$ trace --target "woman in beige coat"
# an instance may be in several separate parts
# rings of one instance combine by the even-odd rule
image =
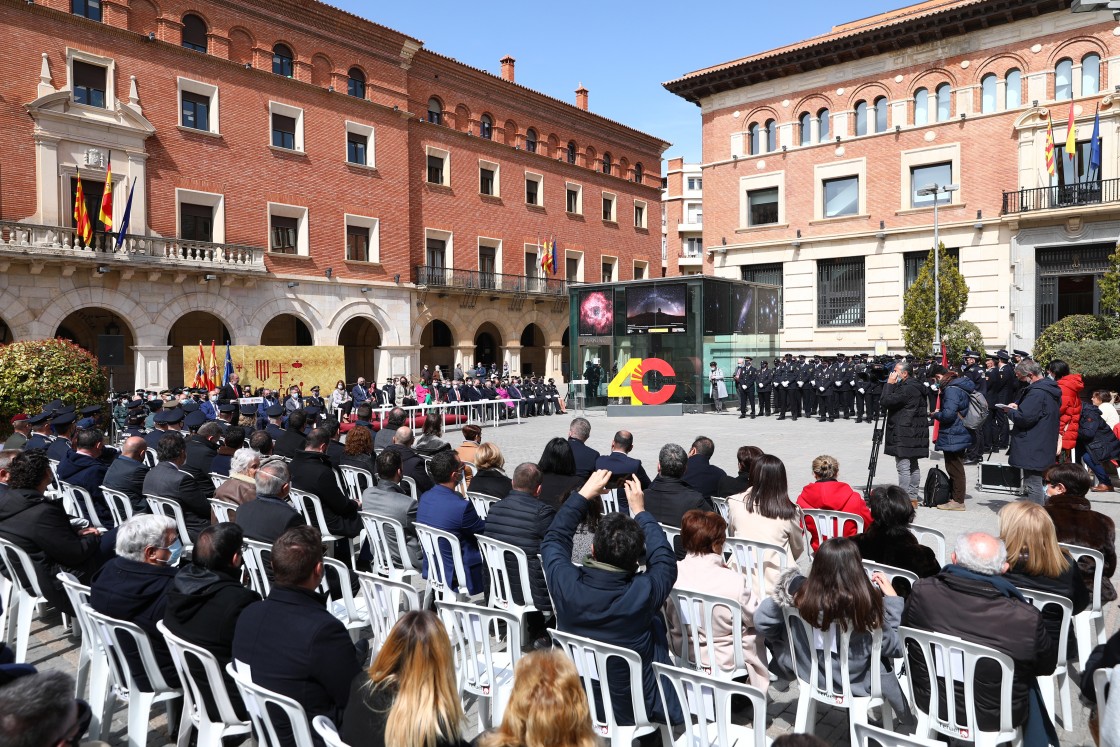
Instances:
[[[683,515],[680,540],[687,557],[678,562],[678,575],[673,588],[722,596],[738,602],[742,616],[742,630],[732,630],[732,613],[727,607],[717,606],[713,611],[713,640],[711,648],[705,640],[702,662],[707,667],[710,663],[711,649],[714,648],[715,663],[720,671],[729,672],[735,669],[735,647],[741,644],[744,664],[748,671],[750,684],[765,692],[770,684],[762,638],[755,633],[753,615],[761,600],[753,597],[748,577],[725,565],[723,555],[727,524],[719,514],[694,508]],[[677,653],[692,646],[681,626],[674,601],[671,596],[666,605],[670,644]]]
[[[786,471],[783,462],[776,456],[765,454],[753,461],[750,480],[751,487],[742,493],[728,498],[731,533],[733,537],[780,546],[786,548],[787,566],[792,566],[805,550],[801,523],[801,511],[789,498]],[[764,565],[766,595],[772,594],[781,572],[779,561],[767,559]]]

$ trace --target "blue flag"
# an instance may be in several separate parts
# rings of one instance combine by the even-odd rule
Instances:
[[[130,188],[125,209],[116,238],[115,246],[118,250],[122,246],[129,224],[134,190],[135,186],[135,177]]]
[[[234,373],[234,368],[231,356],[231,353],[229,341],[227,341],[224,368],[222,383],[224,385],[229,384],[230,378]]]
[[[1091,146],[1087,174],[1086,173],[1087,180],[1095,181],[1099,178],[1102,158],[1099,125],[1099,107],[1095,116],[1093,131],[1091,139]]]

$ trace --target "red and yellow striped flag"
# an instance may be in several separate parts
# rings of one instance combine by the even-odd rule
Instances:
[[[1048,174],[1052,177],[1056,176],[1055,153],[1055,144],[1052,126],[1052,120],[1048,115],[1048,119],[1045,148],[1045,161]]]
[[[1076,124],[1074,114],[1074,106],[1072,100],[1069,109],[1067,132],[1067,137],[1065,147],[1065,151],[1068,158],[1072,161],[1076,159],[1077,153],[1076,137],[1077,133]]]
[[[76,233],[76,238],[80,240],[83,246],[89,246],[92,240],[93,233],[80,175],[78,175],[74,203],[73,218],[75,223]]]
[[[103,225],[106,232],[110,232],[113,228],[112,185],[111,160],[107,167],[107,174],[100,206],[99,219]]]

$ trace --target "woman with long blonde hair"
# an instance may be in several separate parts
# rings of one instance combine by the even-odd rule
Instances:
[[[342,740],[353,747],[464,747],[467,743],[462,737],[463,710],[455,680],[455,668],[450,641],[443,625],[435,613],[424,610],[407,612],[394,626],[369,670],[358,675],[353,682],[341,730]]]
[[[587,699],[575,667],[569,658],[558,650],[532,652],[522,657],[515,667],[513,691],[504,713],[503,721],[496,729],[480,738],[478,747],[595,747],[597,743],[591,720]]]

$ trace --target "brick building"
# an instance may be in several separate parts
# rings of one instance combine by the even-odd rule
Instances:
[[[663,271],[666,276],[700,274],[704,266],[703,233],[703,177],[701,164],[685,164],[682,158],[669,159],[666,165],[662,194],[663,214]]]
[[[1099,310],[1096,282],[1120,234],[1119,99],[1111,92],[1120,81],[1120,33],[1108,14],[1071,13],[1069,3],[1032,0],[936,0],[837,26],[827,34],[688,74],[665,87],[702,108],[705,272],[784,285],[784,346],[788,349],[852,352],[880,345],[900,350],[902,299],[933,242],[934,198],[938,203],[941,240],[956,256],[971,293],[964,318],[979,325],[988,346],[1029,349],[1042,328],[1062,316]],[[1048,175],[1044,153],[1048,116],[1052,118],[1058,165],[1054,176]],[[1099,107],[1102,156],[1100,169],[1090,169],[1091,132]],[[1077,129],[1077,161],[1066,158],[1067,118],[1072,105]],[[959,191],[930,196],[917,193],[928,184],[959,184]]]
[[[183,346],[210,339],[248,345],[344,345],[347,379],[415,373],[422,362],[444,366],[482,359],[559,376],[567,335],[566,280],[598,279],[606,267],[621,281],[657,262],[659,206],[660,155],[668,144],[589,112],[582,85],[573,106],[515,84],[513,58],[504,59],[499,77],[428,51],[419,40],[318,2],[160,3],[144,0],[0,0],[0,22],[19,43],[8,49],[9,71],[0,82],[0,264],[0,341],[63,335],[96,352],[98,335],[123,334],[127,352],[116,381],[151,388],[180,383]],[[109,165],[117,228],[133,194],[128,236],[119,244],[100,229],[88,248],[75,241],[73,203],[79,175],[95,223]],[[557,239],[560,273],[541,280],[526,256],[539,237]]]

